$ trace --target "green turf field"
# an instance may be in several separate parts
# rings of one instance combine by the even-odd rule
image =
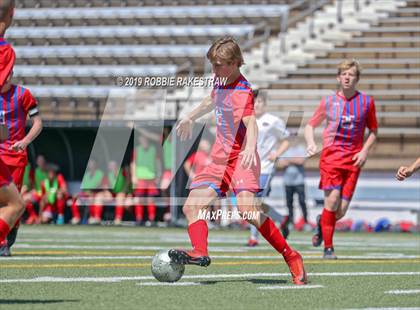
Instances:
[[[26,226],[21,229],[13,257],[0,259],[0,309],[217,309],[339,309],[362,308],[411,308],[420,307],[420,235],[408,234],[369,234],[337,233],[335,240],[335,246],[339,261],[322,261],[319,249],[310,246],[310,235],[306,233],[291,233],[290,244],[303,253],[310,284],[304,288],[293,286],[287,267],[280,257],[265,243],[258,247],[250,249],[243,246],[248,233],[237,231],[210,231],[210,253],[212,257],[212,265],[206,269],[188,265],[184,277],[175,284],[163,286],[152,277],[150,271],[151,256],[159,250],[174,247],[189,246],[186,231],[181,229],[94,227]]]

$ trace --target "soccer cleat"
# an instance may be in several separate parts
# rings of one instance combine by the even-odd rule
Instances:
[[[185,265],[188,264],[195,265],[203,267],[207,267],[211,264],[211,260],[209,256],[199,256],[192,251],[187,252],[187,251],[182,250],[178,249],[172,249],[170,250],[169,250],[168,254],[172,261],[176,263]]]
[[[334,248],[332,247],[328,248],[326,248],[324,249],[324,253],[323,258],[325,259],[329,259],[336,260],[337,258],[337,257],[334,252]]]
[[[286,259],[285,260],[289,268],[290,272],[292,276],[292,282],[297,285],[303,285],[307,284],[307,275],[304,268],[303,260],[301,256],[297,251],[293,251],[293,253]]]
[[[71,224],[74,225],[78,225],[81,221],[82,220],[78,217],[73,217],[71,220]]]
[[[11,255],[10,249],[6,240],[4,240],[4,241],[0,243],[0,257],[10,257]]]
[[[89,217],[88,221],[88,225],[98,225],[102,222],[101,221],[99,218],[93,217]]]
[[[317,247],[321,245],[323,241],[321,225],[321,215],[318,215],[316,219],[316,222],[315,233],[312,238],[312,245],[315,247]]]
[[[246,245],[246,246],[251,247],[255,247],[259,245],[259,244],[258,240],[253,239],[249,239]]]

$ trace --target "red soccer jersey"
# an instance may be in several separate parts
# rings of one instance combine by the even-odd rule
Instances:
[[[8,129],[8,139],[4,141],[0,142],[0,156],[5,163],[10,166],[26,166],[27,162],[27,152],[26,150],[19,152],[14,151],[10,149],[12,145],[18,141],[22,140],[25,136],[26,120],[28,115],[33,116],[38,113],[38,109],[36,100],[28,90],[20,86],[12,85],[9,91],[0,94],[0,124],[6,125]]]
[[[222,86],[216,86],[213,90],[211,96],[215,105],[216,127],[216,139],[211,152],[211,156],[214,161],[226,162],[227,159],[232,160],[236,159],[244,146],[246,142],[246,127],[241,119],[247,116],[254,115],[254,100],[251,87],[248,81],[241,75],[233,83]]]
[[[192,154],[187,160],[193,170],[195,175],[200,174],[211,162],[211,160],[209,156],[206,152],[198,150],[198,151]]]
[[[354,96],[348,99],[338,93],[323,98],[319,106],[308,123],[313,127],[318,127],[325,118],[326,120],[326,126],[323,132],[323,149],[321,154],[320,165],[324,164],[347,169],[357,170],[358,168],[353,166],[354,162],[352,159],[354,155],[360,151],[363,146],[365,129],[376,130],[378,126],[376,117],[375,106],[373,98],[363,93],[357,91]]]
[[[4,38],[0,37],[0,88],[2,87],[10,74],[13,68],[15,60],[15,53],[10,43],[6,42]]]

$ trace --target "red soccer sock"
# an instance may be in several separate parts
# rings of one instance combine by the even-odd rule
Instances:
[[[124,207],[122,206],[116,206],[115,209],[115,214],[114,219],[117,220],[122,220],[124,212]]]
[[[76,218],[80,219],[81,217],[79,209],[76,202],[77,200],[77,199],[76,197],[73,201],[71,208],[72,213],[72,217],[75,218]]]
[[[327,248],[333,247],[333,236],[335,228],[336,219],[335,216],[335,212],[331,211],[328,210],[324,208],[321,217],[321,222],[322,234],[324,242],[324,247]]]
[[[203,255],[208,256],[208,251],[207,247],[208,243],[207,241],[208,237],[208,229],[207,222],[204,220],[198,220],[188,226],[188,232],[191,242],[194,251],[199,254]]]
[[[144,206],[142,205],[136,205],[134,209],[134,210],[136,221],[142,221],[144,217]]]
[[[151,221],[155,221],[156,215],[156,205],[152,203],[151,203],[147,206],[148,214],[148,220]]]
[[[32,202],[28,202],[26,206],[26,209],[28,213],[29,218],[30,217],[35,217],[37,216],[37,212],[36,214],[34,206]]]
[[[65,204],[65,200],[63,199],[57,199],[56,203],[57,209],[58,216],[59,215],[64,215]]]
[[[5,240],[7,236],[11,229],[9,225],[4,220],[0,218],[0,243]]]
[[[277,227],[276,226],[274,222],[269,218],[267,218],[258,230],[265,239],[286,259],[293,251],[289,246]]]
[[[95,205],[93,206],[94,212],[94,218],[98,219],[102,219],[103,210],[103,206],[99,205]]]

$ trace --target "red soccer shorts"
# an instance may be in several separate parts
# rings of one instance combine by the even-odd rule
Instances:
[[[213,162],[206,166],[203,171],[194,178],[190,187],[192,189],[203,187],[209,187],[216,191],[219,197],[225,197],[228,190],[232,189],[235,194],[237,194],[242,191],[247,191],[257,193],[260,191],[259,180],[260,170],[260,161],[257,156],[257,165],[247,169],[241,166],[241,156],[237,160],[233,160],[227,163],[220,164]]]
[[[8,169],[11,175],[12,179],[14,183],[17,187],[20,193],[20,191],[22,186],[25,168],[26,167],[13,166],[7,165]]]
[[[357,171],[336,167],[332,167],[320,166],[320,173],[321,177],[319,187],[322,190],[328,190],[337,189],[341,191],[341,195],[342,199],[350,201],[351,200],[355,190],[358,178],[360,173],[360,169],[356,170]]]
[[[8,185],[12,182],[12,178],[11,176],[8,168],[0,158],[0,187],[2,187]]]
[[[159,191],[156,184],[155,180],[138,180],[135,189],[134,187],[134,192],[136,196],[145,197],[152,197],[157,196],[159,195]]]

